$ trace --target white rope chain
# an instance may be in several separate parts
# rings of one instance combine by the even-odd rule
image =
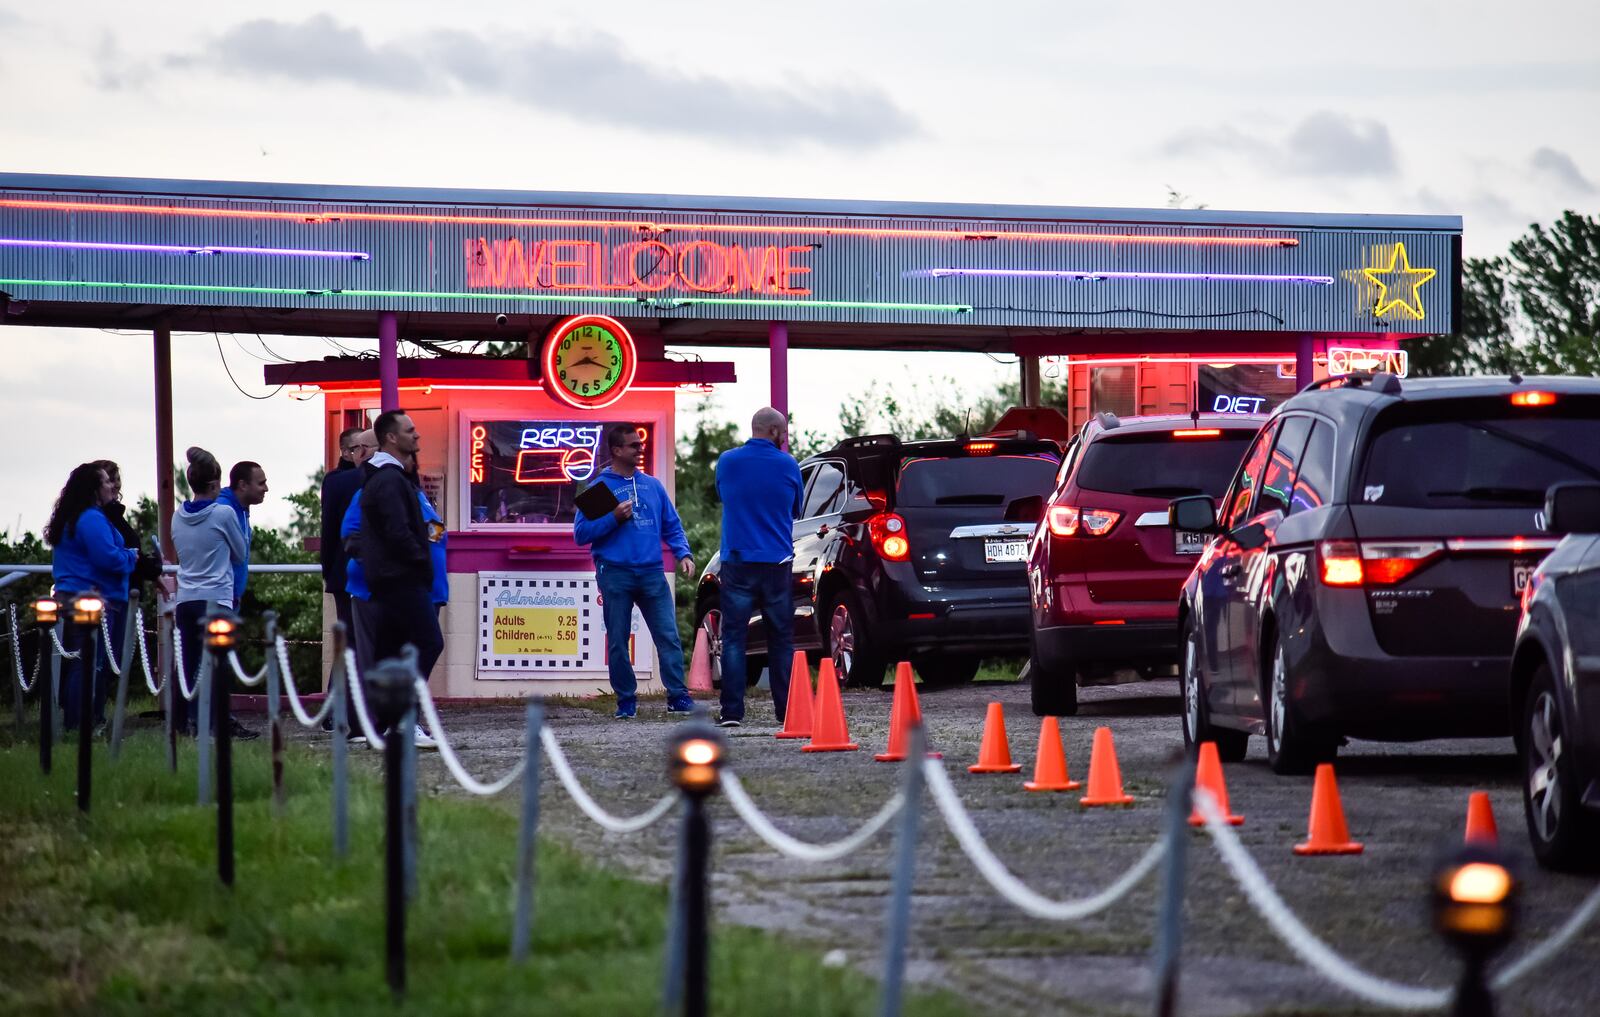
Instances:
[[[840,859],[856,851],[882,829],[904,807],[904,796],[897,791],[877,813],[853,833],[839,840],[823,844],[813,844],[801,841],[779,830],[756,805],[733,772],[725,770],[721,775],[721,785],[731,806],[739,816],[761,840],[784,855],[806,862],[826,862]]]
[[[1052,900],[1037,893],[1012,874],[992,852],[977,830],[941,764],[934,760],[925,760],[924,771],[932,797],[961,847],[978,871],[1002,897],[1021,910],[1036,917],[1058,921],[1076,921],[1105,910],[1122,898],[1154,868],[1165,853],[1166,841],[1159,838],[1146,850],[1145,854],[1104,890],[1090,897],[1067,901]]]
[[[24,667],[17,624],[17,607],[13,602],[9,607],[10,631],[15,679],[24,694],[30,693],[37,681],[44,655],[42,648],[36,652],[32,680],[24,677]]]
[[[287,644],[281,635],[275,639],[275,651],[278,656],[280,668],[280,683],[286,693],[293,714],[298,723],[307,728],[313,728],[321,724],[324,718],[330,713],[335,697],[331,694],[324,699],[321,709],[314,715],[308,714],[301,702],[290,667]]]
[[[1491,986],[1497,991],[1504,989],[1549,961],[1568,945],[1577,934],[1600,910],[1600,886],[1597,886],[1561,927],[1541,944],[1528,950],[1520,957],[1497,973],[1491,980]]]
[[[165,678],[160,684],[154,681],[149,661],[148,648],[141,605],[135,607],[133,617],[129,622],[136,636],[133,647],[129,647],[129,657],[119,664],[111,645],[111,638],[107,616],[103,614],[101,620],[101,639],[106,652],[107,663],[113,675],[120,678],[131,663],[135,650],[142,669],[146,686],[152,695],[159,695],[165,683]]]
[[[521,760],[499,779],[489,783],[479,782],[466,771],[449,742],[425,681],[418,677],[416,684],[419,704],[429,730],[436,743],[439,754],[448,769],[459,784],[470,793],[481,796],[488,796],[496,794],[508,787],[521,776],[526,766],[526,759]]]
[[[194,701],[198,692],[201,678],[206,672],[208,654],[202,654],[200,673],[196,675],[194,684],[191,686],[185,673],[183,647],[182,628],[175,625],[172,630],[174,641],[174,652],[173,657],[174,671],[178,678],[180,692],[186,701]]]
[[[64,660],[75,660],[80,659],[81,651],[70,652],[65,649],[54,626],[49,629],[51,639],[58,655]]]
[[[609,832],[626,834],[640,831],[651,825],[667,813],[678,799],[677,795],[670,793],[664,796],[644,812],[632,817],[616,817],[599,806],[578,781],[555,736],[549,727],[543,727],[540,736],[553,770],[573,800],[591,820]]]
[[[247,674],[238,659],[236,651],[230,649],[228,657],[229,662],[238,680],[245,686],[253,686],[261,683],[266,677],[270,661],[264,662],[261,668],[252,676]]]
[[[385,741],[377,731],[370,717],[365,699],[360,676],[358,672],[354,650],[346,646],[345,653],[345,672],[356,714],[363,733],[371,746],[376,749],[382,749]]]
[[[1220,812],[1215,798],[1208,790],[1196,788],[1194,799],[1220,856],[1247,897],[1287,946],[1303,961],[1334,984],[1371,1003],[1402,1010],[1430,1010],[1443,1008],[1452,999],[1450,990],[1411,986],[1372,975],[1344,959],[1306,927],[1283,901]]]

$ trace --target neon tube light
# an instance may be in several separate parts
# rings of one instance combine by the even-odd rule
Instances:
[[[1129,271],[1005,269],[993,268],[956,268],[952,267],[917,270],[903,273],[904,278],[992,277],[1009,278],[1066,279],[1082,281],[1127,280],[1249,282],[1321,285],[1332,285],[1334,281],[1330,276],[1261,274],[1159,272]]]
[[[1300,240],[1290,237],[1133,234],[1025,231],[990,231],[951,229],[845,227],[719,223],[655,222],[648,220],[618,220],[431,215],[427,214],[356,212],[303,212],[229,208],[213,209],[176,206],[127,205],[108,203],[0,199],[0,207],[73,212],[96,212],[120,214],[158,214],[206,217],[288,220],[315,223],[346,221],[459,224],[541,227],[620,228],[650,232],[693,231],[986,240],[1005,239],[1062,242],[1193,245],[1198,246],[1299,246]]]
[[[1283,365],[1294,364],[1294,356],[1271,356],[1263,355],[1245,356],[1223,355],[1197,355],[1112,356],[1099,357],[1090,355],[1061,356],[1065,366],[1100,366],[1118,364],[1200,364],[1216,366],[1220,364]]]
[[[292,288],[81,280],[0,279],[0,285],[154,290],[271,295],[420,299],[453,299],[485,302],[500,301],[543,303],[554,302],[585,302],[635,306],[646,309],[675,309],[700,304],[781,307],[813,307],[866,310],[888,310],[959,314],[973,313],[973,306],[964,304],[908,303],[793,299],[726,298],[693,298],[662,300],[634,297],[595,295],[576,293],[542,294],[472,292],[391,291],[332,288]]]
[[[324,258],[344,260],[369,261],[371,255],[365,252],[208,245],[166,245],[108,242],[68,241],[27,238],[0,238],[0,246],[40,248],[174,254],[200,256],[231,254],[248,255]]]

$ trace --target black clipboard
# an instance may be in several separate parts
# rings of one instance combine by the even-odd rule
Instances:
[[[620,503],[608,486],[602,481],[598,481],[574,497],[574,502],[586,518],[592,520],[598,519],[615,510]]]

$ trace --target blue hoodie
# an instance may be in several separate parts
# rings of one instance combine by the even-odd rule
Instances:
[[[248,569],[252,539],[249,509],[240,503],[230,487],[223,487],[216,501],[229,507],[234,511],[244,538],[245,552],[243,561],[233,564],[234,605],[236,610],[242,606],[242,599],[248,580]]]
[[[129,592],[129,577],[139,556],[137,550],[125,547],[122,539],[100,507],[92,507],[83,511],[59,544],[52,549],[53,580],[58,594],[97,592],[108,601],[126,603]]]
[[[637,567],[661,567],[661,548],[664,543],[678,561],[691,557],[691,551],[679,517],[660,481],[642,472],[636,472],[631,478],[621,476],[608,467],[599,474],[599,481],[605,483],[619,501],[634,500],[634,516],[626,522],[619,522],[613,513],[608,513],[596,520],[588,520],[579,509],[575,509],[574,539],[580,545],[592,545],[591,552],[596,562]]]
[[[436,607],[447,604],[449,599],[447,557],[447,536],[444,532],[444,521],[420,488],[417,492],[425,523],[429,524],[430,533],[439,532],[439,538],[430,542],[430,554],[433,571],[431,598]],[[365,579],[364,570],[358,558],[350,557],[347,561],[345,591],[351,596],[363,600],[370,600],[370,590]],[[359,532],[361,527],[360,490],[357,490],[341,522],[340,537],[341,541]]]

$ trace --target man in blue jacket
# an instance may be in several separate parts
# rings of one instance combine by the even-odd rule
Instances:
[[[796,459],[782,449],[787,439],[787,419],[779,410],[765,406],[753,416],[751,440],[720,455],[714,472],[722,511],[720,598],[722,628],[721,726],[736,727],[743,721],[746,685],[745,647],[751,614],[759,609],[765,626],[768,668],[776,718],[781,725],[785,717],[793,651],[792,557],[794,521],[801,512],[804,489]]]
[[[617,698],[616,719],[628,719],[636,716],[636,677],[628,654],[633,607],[637,604],[652,637],[662,680],[668,694],[668,713],[690,713],[694,707],[684,682],[684,664],[670,587],[662,570],[662,545],[667,545],[684,576],[694,576],[695,564],[678,515],[660,481],[639,471],[643,456],[643,441],[634,425],[618,424],[607,429],[606,438],[611,462],[597,479],[609,488],[620,504],[612,512],[592,521],[575,509],[574,538],[579,545],[591,545],[606,626],[609,679]]]
[[[253,536],[249,512],[250,508],[263,502],[268,491],[267,478],[260,464],[250,461],[240,461],[230,469],[228,487],[222,489],[217,498],[218,503],[226,505],[234,511],[245,542],[245,559],[233,565],[233,609],[239,612],[243,610],[243,596],[248,580],[248,567]]]

